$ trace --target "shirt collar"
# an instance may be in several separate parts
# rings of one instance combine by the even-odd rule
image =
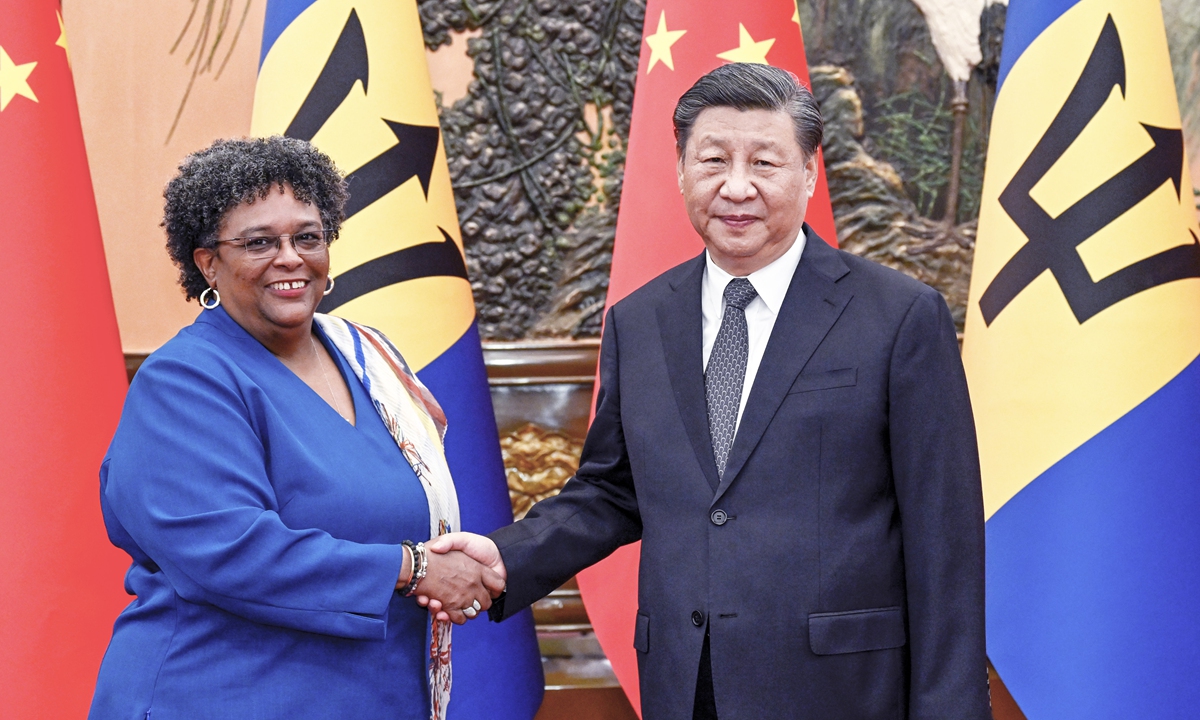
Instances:
[[[806,236],[802,228],[796,240],[784,254],[766,266],[746,276],[761,298],[773,314],[778,315],[781,307],[806,244]],[[717,266],[706,249],[706,273],[705,282],[718,299],[723,297],[725,286],[735,277]]]

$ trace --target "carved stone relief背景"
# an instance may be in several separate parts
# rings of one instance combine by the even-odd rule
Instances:
[[[500,439],[511,503],[513,507],[514,519],[520,520],[536,502],[557,494],[577,469],[583,443],[564,434],[545,430],[533,424],[526,425]]]
[[[468,54],[474,61],[475,76],[464,98],[441,110],[441,121],[481,333],[485,339],[504,340],[531,337],[584,337],[598,335],[607,288],[613,239],[645,7],[644,0],[497,0],[475,3],[468,0],[418,0],[427,46],[432,49],[450,41],[450,34],[480,29],[481,35],[468,41]]]

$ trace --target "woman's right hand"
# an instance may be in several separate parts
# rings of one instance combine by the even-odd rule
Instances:
[[[473,608],[476,602],[479,606],[473,616],[484,613],[490,607],[493,595],[499,595],[503,590],[505,583],[504,577],[491,568],[475,560],[464,552],[455,550],[447,552],[432,551],[427,553],[427,573],[417,586],[416,591],[423,605],[436,601],[439,606],[430,608],[440,620],[448,620],[457,624],[464,624],[470,618],[462,611],[466,608]]]

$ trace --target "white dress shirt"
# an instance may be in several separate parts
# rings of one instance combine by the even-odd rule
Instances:
[[[802,229],[796,240],[784,254],[768,265],[746,276],[758,294],[745,308],[748,333],[748,359],[737,418],[739,424],[775,322],[806,243],[806,237]],[[706,268],[701,290],[703,329],[703,364],[706,369],[723,318],[725,306],[724,295],[725,287],[734,277],[716,265],[706,250]]]

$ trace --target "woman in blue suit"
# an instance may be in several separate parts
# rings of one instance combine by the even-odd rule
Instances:
[[[328,245],[338,234],[347,195],[345,182],[328,157],[301,140],[277,138],[220,141],[186,159],[166,190],[164,227],[185,294],[204,306],[197,320],[147,359],[130,387],[121,421],[101,469],[101,502],[110,540],[133,558],[124,586],[136,598],[118,618],[99,675],[90,716],[97,719],[380,718],[418,720],[443,717],[449,689],[449,624],[433,620],[414,596],[449,594],[450,619],[460,623],[486,609],[504,581],[467,557],[426,554],[421,541],[458,527],[457,501],[441,447],[445,416],[384,336],[368,328],[313,313],[331,286]]]

